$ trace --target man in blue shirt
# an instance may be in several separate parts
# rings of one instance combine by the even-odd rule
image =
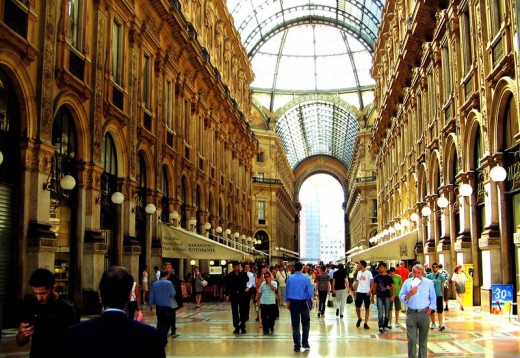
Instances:
[[[174,299],[176,293],[173,284],[167,279],[168,275],[168,271],[161,271],[160,276],[160,280],[153,283],[151,287],[149,301],[148,303],[151,311],[153,305],[156,305],[157,325],[157,329],[166,337],[171,326],[172,321],[172,317],[174,313],[172,305],[172,299]]]
[[[436,311],[436,294],[433,281],[424,277],[425,271],[423,265],[415,264],[412,270],[414,277],[407,279],[403,285],[399,297],[407,305],[407,314],[406,321],[408,344],[408,358],[417,358],[417,342],[419,345],[419,358],[427,358],[427,345],[430,320],[430,314]]]
[[[306,350],[310,349],[308,340],[310,327],[310,311],[314,306],[314,290],[307,275],[302,274],[303,264],[299,262],[294,265],[295,273],[287,279],[285,297],[287,307],[290,311],[293,334],[294,347],[294,351],[299,352],[302,346]],[[300,320],[302,324],[302,332],[300,335]]]

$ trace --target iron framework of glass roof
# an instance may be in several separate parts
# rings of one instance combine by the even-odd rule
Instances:
[[[286,151],[289,163],[293,168],[305,158],[316,155],[332,155],[348,165],[352,154],[357,133],[359,129],[357,118],[344,108],[334,103],[314,101],[300,104],[281,116],[277,122],[275,129],[279,136]]]
[[[386,0],[228,0],[227,4],[251,61],[256,78],[252,85],[254,98],[272,113],[298,95],[313,93],[329,93],[342,99],[360,110],[372,102],[375,82],[370,75],[373,49],[377,38],[381,15]],[[312,155],[321,154],[334,156],[348,166],[352,155],[355,136],[359,128],[357,115],[335,103],[316,101],[290,107],[287,112],[279,115],[275,129],[282,140],[286,153],[293,168],[301,161]]]

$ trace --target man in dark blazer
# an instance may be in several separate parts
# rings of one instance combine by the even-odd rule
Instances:
[[[132,275],[125,269],[121,267],[110,267],[102,276],[99,286],[100,299],[104,309],[102,315],[93,319],[83,322],[70,328],[65,349],[64,357],[77,358],[110,358],[118,357],[131,358],[156,357],[165,358],[165,346],[167,342],[166,337],[160,334],[157,329],[151,326],[129,319],[124,310],[126,305],[130,299],[131,290],[134,282]]]
[[[245,271],[242,271],[241,264],[236,260],[233,264],[233,271],[228,274],[225,279],[226,281],[225,293],[226,297],[226,301],[231,301],[232,314],[234,330],[233,334],[239,334],[240,330],[244,335],[246,332],[246,322],[249,315],[248,310],[249,310],[250,290],[247,286],[249,278]]]

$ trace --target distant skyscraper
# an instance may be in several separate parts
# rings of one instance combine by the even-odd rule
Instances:
[[[341,186],[335,179],[328,175],[324,174],[319,174],[311,177],[303,184],[300,193],[300,201],[302,205],[300,254],[301,260],[305,262],[332,261],[337,261],[344,258],[345,249],[344,236],[344,216],[342,208],[344,195]]]

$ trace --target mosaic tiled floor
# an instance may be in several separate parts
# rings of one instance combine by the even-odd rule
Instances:
[[[318,318],[315,310],[311,317],[310,351],[299,353],[293,351],[293,346],[289,312],[282,307],[280,311],[280,317],[276,322],[274,335],[264,336],[255,319],[255,312],[251,306],[251,319],[248,325],[246,334],[234,335],[229,303],[203,303],[202,309],[195,309],[193,303],[189,303],[177,314],[177,338],[169,338],[166,355],[173,357],[291,357],[302,355],[309,357],[403,357],[407,355],[407,343],[404,322],[405,315],[401,313],[399,329],[394,328],[382,334],[377,331],[377,310],[372,306],[369,323],[370,329],[355,328],[356,316],[353,305],[347,305],[343,320],[335,316],[335,308],[327,308],[325,317]],[[454,304],[445,315],[445,331],[430,330],[428,346],[430,357],[520,357],[520,323],[514,318],[510,321],[507,316],[494,316],[480,311],[478,307],[463,312],[456,309]],[[8,329],[2,332],[2,339],[0,343],[0,357],[28,357],[28,348],[19,349],[14,342],[15,329]],[[153,325],[157,323],[153,313],[146,313],[145,322]]]

